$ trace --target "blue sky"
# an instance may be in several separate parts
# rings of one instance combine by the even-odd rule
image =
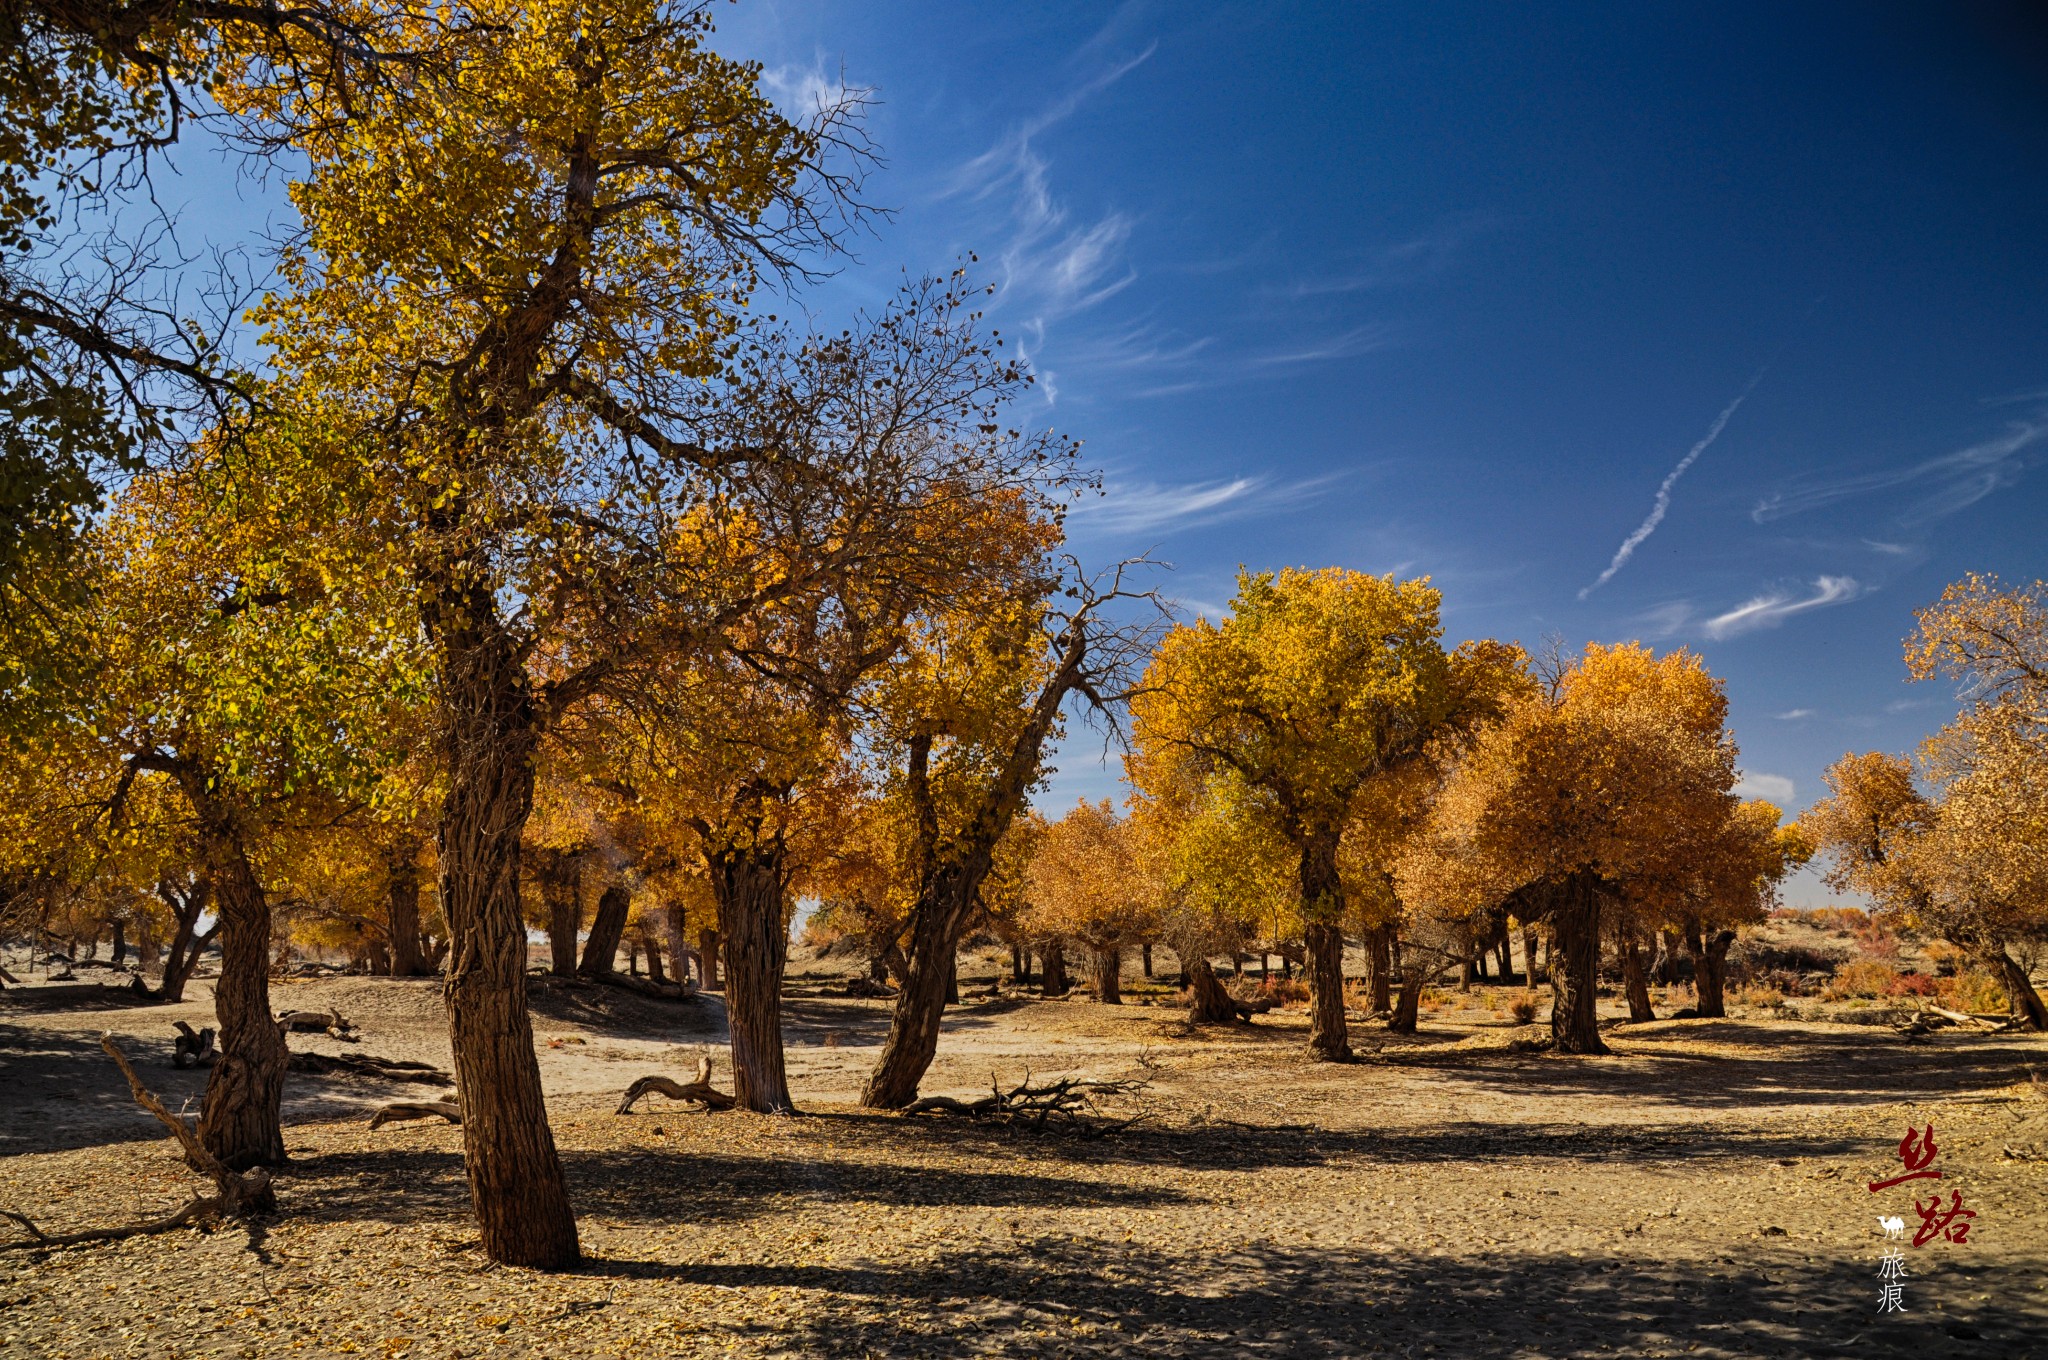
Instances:
[[[720,13],[722,50],[762,61],[772,90],[794,107],[843,79],[876,92],[871,128],[888,159],[869,196],[896,212],[807,303],[827,320],[972,251],[999,290],[992,315],[1043,375],[1032,416],[1081,438],[1109,493],[1074,518],[1074,545],[1098,563],[1149,549],[1175,565],[1166,587],[1194,609],[1218,610],[1239,566],[1331,565],[1435,578],[1450,635],[1694,646],[1727,681],[1750,789],[1799,808],[1819,794],[1821,768],[1849,749],[1908,749],[1955,711],[1948,688],[1906,685],[1899,650],[1914,610],[1967,570],[2047,577],[2048,360],[2048,41],[2010,6],[1742,4],[1712,6],[816,3],[750,0]],[[1047,804],[1115,792],[1096,739],[1067,750]],[[194,206],[204,220],[257,212],[218,197]],[[1826,900],[1809,880],[1792,899]]]
[[[1908,749],[1955,711],[1949,688],[1906,684],[1899,651],[1914,610],[1970,569],[2027,581],[2046,575],[2048,418],[2048,43],[1999,7],[1333,5],[848,5],[755,1],[722,17],[724,47],[761,60],[786,100],[842,78],[877,92],[873,127],[889,159],[874,196],[899,211],[817,303],[828,309],[972,249],[1002,289],[994,314],[1044,374],[1038,417],[1084,439],[1109,494],[1074,520],[1075,543],[1097,561],[1149,549],[1175,564],[1168,588],[1194,608],[1219,608],[1239,566],[1330,565],[1435,578],[1451,635],[1695,646],[1727,681],[1750,789],[1801,808],[1821,792],[1820,770],[1849,749]],[[1114,791],[1091,742],[1077,741],[1045,802]],[[1792,898],[1826,900],[1810,880]]]

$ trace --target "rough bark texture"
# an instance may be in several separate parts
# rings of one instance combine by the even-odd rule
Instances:
[[[601,894],[578,972],[584,977],[599,977],[615,971],[616,957],[624,935],[630,906],[630,894],[623,886],[615,884],[605,888]]]
[[[281,1126],[281,1102],[287,1052],[281,1032],[271,1017],[268,986],[271,921],[267,897],[247,855],[241,830],[231,813],[214,800],[206,774],[186,765],[177,776],[195,813],[222,934],[222,969],[214,992],[220,1053],[211,1069],[197,1133],[208,1154],[232,1171],[282,1164],[286,1156]]]
[[[1547,981],[1538,961],[1538,944],[1540,932],[1535,925],[1526,925],[1522,931],[1525,981],[1526,986],[1533,988]]]
[[[393,850],[388,866],[387,891],[387,928],[390,940],[390,968],[393,976],[407,977],[427,975],[432,972],[421,946],[420,915],[420,883],[417,859],[420,846],[417,840],[407,839]]]
[[[1553,989],[1552,1032],[1556,1052],[1599,1055],[1608,1051],[1599,1034],[1597,1019],[1597,979],[1600,943],[1599,926],[1601,900],[1596,885],[1580,875],[1557,887],[1551,916],[1552,930],[1550,981]]]
[[[669,960],[679,982],[688,985],[690,964],[694,951],[689,947],[685,907],[681,901],[666,904],[662,914],[668,945]],[[698,966],[700,983],[702,979],[702,962]]]
[[[1325,1061],[1349,1061],[1352,1057],[1345,1018],[1343,960],[1344,942],[1340,924],[1344,910],[1344,895],[1337,863],[1338,836],[1336,828],[1327,828],[1299,837],[1296,842],[1300,854],[1298,876],[1306,922],[1304,930],[1306,953],[1304,972],[1310,991],[1310,1031],[1308,1045],[1311,1058]]]
[[[567,1268],[580,1258],[576,1226],[547,1116],[526,1001],[526,937],[520,894],[521,837],[532,808],[534,751],[538,724],[526,678],[511,641],[496,624],[495,603],[485,586],[466,577],[449,584],[434,622],[443,657],[444,758],[449,780],[440,829],[441,900],[451,939],[444,986],[461,1107],[467,1177],[485,1256],[495,1262],[546,1269]]]
[[[1686,944],[1694,959],[1694,982],[1697,996],[1696,1013],[1703,1018],[1725,1018],[1725,997],[1726,955],[1736,936],[1734,931],[1723,930],[1703,937],[1698,930],[1687,932]]]
[[[648,976],[652,982],[661,983],[666,981],[664,963],[659,945],[651,935],[641,941],[646,953],[648,968]]]
[[[1618,942],[1622,960],[1626,996],[1632,1022],[1648,1022],[1656,1019],[1648,987],[1648,974],[1639,937],[1633,928],[1625,926],[1618,933]]]
[[[737,1100],[742,1108],[758,1112],[785,1114],[796,1112],[787,1084],[780,1011],[780,997],[788,950],[784,853],[778,842],[725,850],[707,856],[724,937],[726,1002]]]
[[[1041,961],[1042,996],[1057,997],[1065,995],[1069,987],[1067,975],[1064,945],[1062,941],[1055,940],[1046,942],[1040,949]]]
[[[582,922],[581,855],[549,848],[531,851],[531,860],[546,914],[550,953],[550,971],[557,976],[570,977],[576,972],[578,939]]]
[[[1122,1005],[1120,978],[1123,959],[1121,947],[1098,948],[1093,951],[1093,971],[1095,996],[1097,1001],[1104,1004]]]
[[[2027,971],[2001,946],[1992,951],[1990,960],[1998,972],[2009,997],[2009,1011],[2015,1025],[2037,1031],[2048,1029],[2048,1009],[2033,986]]]

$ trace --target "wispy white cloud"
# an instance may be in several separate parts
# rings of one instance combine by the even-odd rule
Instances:
[[[1090,99],[1148,60],[1158,48],[1155,41],[1134,57],[1104,65],[1032,117],[1017,124],[988,149],[957,169],[941,196],[995,202],[1007,195],[1005,238],[995,257],[1003,299],[1025,317],[1020,352],[1028,361],[1053,322],[1096,305],[1132,284],[1138,276],[1124,254],[1135,220],[1121,211],[1110,211],[1093,221],[1076,223],[1051,191],[1051,162],[1034,144],[1042,134],[1073,116]],[[1056,381],[1041,369],[1041,389],[1049,400],[1056,398]],[[1102,44],[1097,40],[1083,51],[1091,56]]]
[[[1389,245],[1352,266],[1272,286],[1262,291],[1274,296],[1296,301],[1319,297],[1336,296],[1415,283],[1444,273],[1465,243],[1495,224],[1491,219],[1473,214],[1447,220],[1430,230]]]
[[[1919,550],[1913,545],[1864,539],[1863,544],[1872,551],[1891,556],[1911,556]]]
[[[1790,803],[1796,796],[1795,784],[1790,778],[1766,773],[1753,773],[1744,771],[1740,774],[1733,791],[1742,798],[1763,798],[1782,805]]]
[[[1639,546],[1654,532],[1668,512],[1673,490],[1678,481],[1700,456],[1717,440],[1735,413],[1761,380],[1767,370],[1768,365],[1756,373],[1742,391],[1722,409],[1704,435],[1665,477],[1656,494],[1650,512],[1642,522],[1620,545],[1607,568],[1590,584],[1581,590],[1578,597],[1582,601],[1610,580],[1625,566]]]
[[[1721,640],[1762,628],[1776,626],[1788,618],[1817,609],[1849,602],[1863,594],[1863,588],[1853,577],[1824,575],[1817,579],[1811,592],[1802,596],[1781,590],[1759,595],[1728,611],[1705,621],[1701,630],[1710,638]]]
[[[1671,637],[1685,628],[1695,616],[1695,610],[1691,602],[1682,600],[1669,602],[1650,608],[1636,618],[1646,636],[1659,639]]]
[[[1854,498],[1900,488],[1929,484],[1933,489],[1898,518],[1909,527],[1948,516],[2019,480],[2048,438],[2048,411],[2025,420],[2010,422],[2001,434],[1950,453],[1904,467],[1812,481],[1762,498],[1750,513],[1753,521],[1760,524]]]
[[[1796,721],[1815,716],[1816,710],[1809,708],[1796,708],[1784,712],[1773,714],[1774,719],[1781,721]]]
[[[1073,509],[1073,518],[1091,528],[1107,532],[1135,533],[1166,529],[1188,529],[1278,512],[1306,503],[1341,478],[1340,474],[1288,482],[1275,482],[1259,476],[1176,484],[1110,481],[1101,496],[1084,500]]]
[[[1245,362],[1260,368],[1322,362],[1352,357],[1388,347],[1392,342],[1392,328],[1384,324],[1369,324],[1355,327],[1327,339],[1288,349],[1249,357]]]

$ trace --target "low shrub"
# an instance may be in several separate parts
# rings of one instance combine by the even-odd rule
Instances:
[[[1777,987],[1761,984],[1747,984],[1733,989],[1729,996],[1736,1003],[1775,1011],[1783,1009],[1787,1001],[1787,994]]]
[[[1937,977],[1935,995],[1940,1004],[1954,1010],[1975,1013],[2005,1012],[2009,1006],[2008,996],[2000,980],[1993,975],[1979,970],[1966,970],[1947,977]]]
[[[1538,1002],[1534,996],[1526,994],[1515,998],[1507,1007],[1509,1015],[1519,1024],[1527,1024],[1534,1021],[1538,1008]]]
[[[1822,994],[1827,1000],[1870,999],[1909,997],[1936,997],[1943,981],[1931,974],[1901,970],[1883,959],[1859,958],[1841,967],[1828,982]]]
[[[1785,943],[1752,936],[1737,941],[1731,948],[1728,958],[1728,977],[1731,984],[1762,983],[1768,977],[1782,973],[1796,977],[1811,973],[1831,974],[1849,959],[1849,952],[1839,946],[1815,947]]]

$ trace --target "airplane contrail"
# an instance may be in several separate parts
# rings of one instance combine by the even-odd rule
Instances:
[[[1668,511],[1672,492],[1677,482],[1696,460],[1717,440],[1736,411],[1753,391],[1768,370],[1768,363],[1756,373],[1745,387],[1717,416],[1706,433],[1665,477],[1656,494],[1651,510],[1645,519],[1621,544],[1610,563],[1595,581],[1577,593],[1581,601],[1610,580],[1630,559],[1637,548],[1655,531]]]

